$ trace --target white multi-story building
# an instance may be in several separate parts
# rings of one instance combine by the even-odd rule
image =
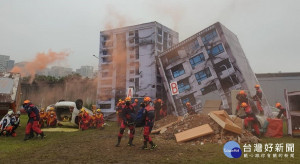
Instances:
[[[97,103],[104,113],[108,113],[115,112],[115,104],[120,99],[124,99],[128,88],[133,88],[133,97],[141,97],[148,96],[152,98],[162,97],[163,91],[161,78],[158,72],[156,58],[158,54],[174,45],[174,44],[178,43],[178,33],[156,22],[148,23],[125,27],[100,32],[100,46],[98,84],[97,95]]]
[[[93,77],[93,66],[81,66],[81,68],[80,69],[76,69],[76,73],[80,74],[82,77],[86,77],[91,78]]]
[[[15,62],[14,60],[10,60],[10,56],[2,55],[0,55],[0,72],[7,72],[11,70],[14,66],[14,62]]]
[[[218,22],[175,45],[158,56],[158,61],[160,65],[159,70],[164,82],[165,88],[170,88],[169,85],[172,82],[177,82],[179,94],[175,95],[172,95],[169,89],[167,95],[175,110],[180,115],[187,113],[185,103],[190,102],[196,110],[201,110],[206,100],[215,99],[216,96],[222,100],[222,107],[231,113],[231,90],[237,90],[242,89],[249,90],[251,95],[255,95],[255,90],[254,86],[258,83],[256,77],[251,68],[239,42],[237,36],[221,24]],[[264,103],[267,103],[264,98]]]

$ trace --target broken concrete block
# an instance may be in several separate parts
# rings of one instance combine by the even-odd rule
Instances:
[[[183,142],[187,141],[203,136],[210,134],[212,134],[214,132],[212,128],[208,125],[210,124],[204,124],[206,125],[199,126],[185,131],[180,133],[175,134],[176,140],[178,142]]]

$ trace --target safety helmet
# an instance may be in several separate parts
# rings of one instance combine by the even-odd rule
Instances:
[[[241,105],[241,107],[245,108],[246,107],[248,106],[247,103],[243,102]]]
[[[26,100],[25,99],[24,104],[26,104],[30,103],[30,100]]]
[[[119,99],[119,102],[122,102],[122,99]]]
[[[157,102],[161,103],[162,100],[161,99],[157,99]]]
[[[125,100],[126,102],[131,101],[131,98],[130,97],[126,97]]]
[[[125,104],[125,101],[122,101],[122,104]]]
[[[96,113],[97,112],[101,112],[101,109],[97,109]]]
[[[144,102],[150,102],[151,100],[151,98],[149,97],[145,97],[144,100]]]
[[[282,105],[280,103],[276,103],[276,108],[280,107]]]
[[[12,111],[8,111],[7,115],[8,114],[10,116],[15,113]]]
[[[50,107],[49,110],[53,111],[55,108],[54,107]]]
[[[138,102],[138,99],[133,100],[136,102]]]
[[[256,84],[258,85],[255,85],[255,88],[260,88],[260,85]]]
[[[43,108],[42,107],[40,111],[43,112],[46,110]]]
[[[242,90],[238,93],[244,95],[246,93],[244,92],[246,91]]]
[[[191,105],[188,101],[186,104],[186,106]]]

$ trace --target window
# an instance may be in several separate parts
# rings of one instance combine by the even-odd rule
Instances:
[[[108,53],[108,51],[107,50],[103,50],[102,53],[103,55],[107,55]]]
[[[162,28],[161,27],[157,27],[157,30],[158,34],[162,35]]]
[[[160,51],[162,51],[162,45],[161,44],[157,44],[157,49]]]
[[[139,49],[138,45],[135,49],[135,55],[136,59],[139,59]]]
[[[181,100],[182,103],[185,107],[185,105],[188,101],[191,105],[195,105],[196,103],[195,96],[194,98],[193,94],[189,94],[189,95],[182,97]]]
[[[186,90],[190,90],[191,89],[188,78],[186,78],[177,82],[178,84],[179,93],[181,93],[185,91]]]
[[[221,61],[215,64],[215,69],[216,73],[219,73],[232,67],[232,66],[228,58],[226,59]]]
[[[111,77],[112,74],[108,72],[102,72],[102,77]]]
[[[211,84],[201,89],[202,95],[204,95],[213,91],[217,90],[217,87],[215,83],[214,83],[212,84]]]
[[[111,58],[106,57],[101,59],[103,59],[103,62],[111,62]]]
[[[228,92],[230,87],[231,87],[238,84],[239,82],[238,77],[237,79],[236,75],[230,75],[230,76],[220,80],[221,85],[225,92]]]
[[[158,35],[157,34],[157,39],[159,43],[162,43],[162,36]]]
[[[135,74],[138,75],[139,75],[139,63],[137,61],[135,64]]]
[[[204,44],[206,44],[210,41],[214,39],[217,35],[216,30],[214,29],[208,33],[205,35],[203,35],[205,36],[201,38]]]
[[[190,63],[193,69],[194,69],[196,65],[200,64],[201,62],[205,61],[205,58],[203,53],[201,53],[195,56],[190,59]]]
[[[224,49],[221,43],[215,46],[211,49],[208,49],[207,52],[210,56],[211,55],[215,56],[225,51],[224,50]]]
[[[208,79],[207,78],[212,76],[210,70],[208,66],[206,69],[205,67],[205,69],[201,71],[196,73],[195,75],[196,79],[198,82],[198,84],[201,84],[201,81],[206,80],[204,79]]]
[[[162,82],[162,78],[159,76],[157,76],[157,83],[161,83]]]
[[[130,78],[129,81],[130,82],[134,82],[134,78]]]
[[[136,92],[140,91],[139,90],[139,78],[135,78],[135,84]]]
[[[172,68],[171,69],[172,73],[174,78],[178,77],[184,74],[185,72],[184,68],[183,68],[182,64],[178,64],[180,65],[175,66]]]
[[[135,56],[136,55],[132,54],[130,56],[131,59],[135,58]]]
[[[133,36],[134,34],[134,32],[133,31],[129,31],[129,36]]]
[[[134,70],[130,70],[130,74],[134,74]]]
[[[111,108],[111,104],[100,104],[100,109],[110,109]]]

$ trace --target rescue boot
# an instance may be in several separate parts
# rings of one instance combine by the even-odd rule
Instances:
[[[128,146],[136,146],[132,143],[133,139],[133,138],[130,138],[128,144]]]
[[[151,146],[150,150],[152,150],[156,148],[157,147],[156,143],[155,145],[152,141],[150,142]]]
[[[43,132],[40,134],[42,140],[43,139],[46,137]]]
[[[114,146],[119,147],[120,147],[121,138],[119,136],[118,139],[118,143]]]
[[[26,141],[30,139],[30,135],[29,134],[25,134],[24,141]]]
[[[147,141],[144,141],[144,145],[140,148],[143,150],[147,150],[148,149],[147,145]]]

